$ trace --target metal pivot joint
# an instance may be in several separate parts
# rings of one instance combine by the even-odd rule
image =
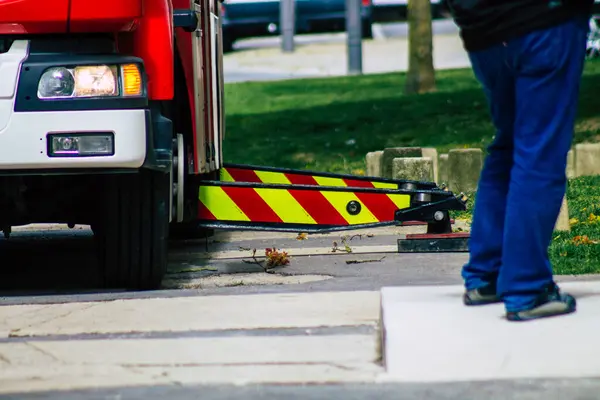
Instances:
[[[395,214],[395,219],[400,222],[413,221],[422,221],[427,223],[427,234],[441,234],[452,233],[452,228],[449,213],[449,211],[462,211],[466,210],[466,201],[453,195],[436,201],[431,202],[431,194],[425,193],[416,193],[414,200],[414,207],[407,209],[397,210]]]

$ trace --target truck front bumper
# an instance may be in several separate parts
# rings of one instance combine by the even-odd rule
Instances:
[[[148,131],[146,111],[147,110],[106,110],[27,112],[14,112],[5,128],[0,131],[0,170],[85,168],[139,168],[145,163]],[[91,156],[53,156],[49,153],[51,136],[56,134],[91,134],[112,134],[113,146],[113,155]]]

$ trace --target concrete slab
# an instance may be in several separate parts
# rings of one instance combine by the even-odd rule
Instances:
[[[199,338],[101,340],[78,340],[34,341],[23,343],[0,343],[0,354],[11,363],[6,365],[0,364],[0,393],[49,390],[69,390],[96,387],[129,386],[172,384],[204,384],[295,383],[374,382],[381,369],[375,362],[377,357],[375,335],[333,335],[325,336]]]
[[[375,335],[361,335],[297,336],[279,336],[257,337],[248,336],[232,337],[148,339],[80,340],[32,341],[27,343],[34,346],[43,353],[64,364],[151,366],[206,365],[292,364],[364,362],[371,363],[375,362],[377,357]],[[0,343],[0,354],[7,354],[6,358],[11,359],[11,353],[19,354],[21,349],[17,350],[13,347],[23,343]],[[37,364],[38,360],[33,360],[32,364]]]
[[[354,292],[293,293],[229,296],[217,296],[122,300],[103,302],[57,304],[30,311],[31,318],[24,320],[14,318],[15,309],[31,310],[29,306],[0,307],[0,326],[10,327],[10,336],[61,335],[72,335],[90,333],[119,333],[160,331],[167,332],[183,332],[193,330],[210,330],[344,326],[376,324],[379,313],[380,295],[378,291],[358,291]]]
[[[333,363],[316,364],[228,365],[198,366],[183,365],[179,366],[129,366],[79,365],[57,365],[52,368],[42,367],[35,368],[15,366],[6,371],[0,371],[0,397],[13,394],[15,399],[22,399],[25,393],[29,393],[36,398],[47,398],[44,394],[51,392],[57,395],[57,399],[64,399],[67,394],[77,390],[87,390],[95,392],[101,389],[109,390],[114,389],[120,391],[125,388],[147,390],[163,386],[174,388],[203,385],[199,392],[185,398],[204,398],[203,392],[207,385],[229,385],[254,387],[265,384],[284,385],[297,384],[301,385],[334,384],[354,383],[358,384],[373,383],[380,369],[372,364],[345,363],[341,365]],[[110,396],[100,398],[117,399],[121,396]],[[82,396],[77,399],[99,398]],[[162,398],[172,398],[168,396]]]
[[[600,368],[600,348],[597,344],[600,327],[600,281],[562,283],[562,289],[575,295],[579,300],[577,313],[567,316],[523,323],[510,323],[504,319],[504,305],[469,308],[462,305],[461,298],[463,291],[462,286],[392,288],[382,288],[382,310],[383,342],[386,373],[380,380],[404,382],[447,382],[513,379],[576,378],[596,377]]]

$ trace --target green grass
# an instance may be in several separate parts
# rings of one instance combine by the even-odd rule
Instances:
[[[549,251],[555,273],[563,275],[571,275],[600,273],[600,176],[578,178],[569,180],[567,193],[568,205],[571,227],[571,232],[555,232]],[[455,218],[471,223],[473,206],[476,200],[474,194],[470,193],[466,211],[452,214]]]
[[[557,274],[587,274],[600,272],[600,222],[600,183],[600,176],[593,177],[583,177],[570,180],[567,195],[572,230],[568,233],[560,232],[555,233],[550,249],[550,256]]]
[[[238,83],[226,85],[226,116],[227,131],[224,144],[224,159],[231,162],[317,170],[333,172],[359,173],[365,169],[364,158],[366,153],[387,147],[420,146],[436,147],[441,151],[462,147],[482,147],[489,143],[494,132],[490,122],[484,96],[470,69],[439,71],[437,75],[438,92],[429,94],[409,96],[403,94],[405,76],[401,73],[352,77],[296,80],[291,81]],[[581,94],[581,103],[575,142],[594,140],[600,129],[600,110],[596,99],[600,89],[600,62],[589,62],[586,67]]]
[[[229,162],[359,174],[364,173],[365,153],[389,147],[416,146],[436,147],[440,151],[463,147],[486,147],[494,133],[481,89],[470,69],[462,70],[441,71],[437,73],[438,92],[424,95],[407,96],[403,94],[404,73],[262,83],[242,83],[226,85],[226,99],[227,131],[224,144],[225,159]],[[600,222],[600,189],[600,177],[587,177],[570,180],[568,191],[569,209],[573,224],[571,233],[556,233],[549,252],[557,274],[600,273]],[[575,142],[596,141],[600,138],[600,103],[596,100],[600,89],[600,62],[588,62],[583,77]],[[470,210],[455,217],[470,219]]]

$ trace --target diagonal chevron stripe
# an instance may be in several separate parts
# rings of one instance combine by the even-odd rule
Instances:
[[[228,182],[235,182],[234,178],[232,176],[227,169],[223,168],[222,168],[220,172],[220,177],[221,181]]]
[[[316,181],[318,185],[322,186],[339,187],[346,187],[347,185],[344,181],[343,179],[339,178],[326,177],[314,176],[314,180]]]
[[[254,190],[272,209],[279,217],[284,222],[289,223],[312,224],[318,224],[314,219],[289,192],[288,190],[276,189],[270,189],[258,188]]]
[[[199,200],[217,220],[240,221],[251,221],[248,217],[227,194],[221,187],[213,186],[201,186],[199,192]]]
[[[286,176],[286,174],[278,172],[262,171],[254,171],[262,183],[269,184],[291,184],[290,180]]]

